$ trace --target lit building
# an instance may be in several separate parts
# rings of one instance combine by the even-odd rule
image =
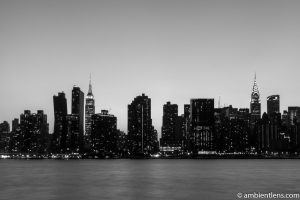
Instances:
[[[151,99],[144,95],[143,93],[142,96],[137,96],[128,107],[128,130],[129,144],[129,148],[131,155],[142,154],[147,154],[156,153],[158,150],[157,132],[155,130],[152,125],[151,112]]]
[[[92,127],[91,134],[91,149],[93,153],[102,155],[103,156],[109,155],[109,156],[118,154],[117,143],[118,139],[117,124],[117,118],[113,115],[109,114],[107,110],[102,110],[101,113],[96,114],[92,115],[91,126]]]
[[[251,95],[250,110],[251,118],[251,122],[255,123],[255,121],[259,120],[261,117],[261,110],[260,95],[257,84],[256,79],[256,73],[255,76],[254,83]]]
[[[172,104],[169,102],[163,106],[163,112],[162,131],[162,136],[160,146],[173,146],[173,144],[175,141],[176,123],[178,116],[178,105],[176,104]]]
[[[190,130],[190,104],[184,104],[184,112],[183,116],[184,118],[183,137],[183,149],[184,151],[188,151],[190,148],[189,132]]]
[[[81,153],[83,149],[83,136],[84,135],[80,134],[80,125],[79,120],[80,122],[79,116],[76,114],[68,114],[66,117],[67,128],[66,137],[66,147],[62,150],[64,154],[65,153]]]
[[[191,99],[190,104],[190,132],[191,150],[196,154],[201,152],[202,151],[212,151],[214,147],[213,146],[214,123],[214,99]]]
[[[250,151],[249,144],[249,109],[242,108],[242,109],[233,108],[232,105],[228,107],[220,108],[215,109],[215,136],[214,140],[215,144],[215,148],[217,152],[228,153],[235,153],[237,152],[242,153]]]
[[[172,104],[168,101],[163,107],[163,117],[162,132],[162,136],[160,142],[160,147],[161,151],[166,152],[170,152],[170,153],[175,151],[178,152],[182,150],[183,144],[184,124],[185,126],[184,120],[184,116],[178,116],[178,105],[176,104]]]
[[[33,154],[43,154],[46,152],[47,148],[47,141],[49,130],[49,126],[47,122],[47,117],[42,110],[38,110],[37,113],[32,113],[28,110],[25,110],[23,114],[20,115],[20,126],[22,137],[22,141],[16,141],[17,143],[21,143],[21,151],[22,153]]]
[[[87,144],[90,145],[91,139],[91,118],[94,113],[95,115],[95,106],[94,97],[92,92],[92,88],[91,79],[90,77],[89,88],[86,98],[85,113],[85,136]]]
[[[10,135],[10,126],[8,122],[6,121],[2,122],[4,123],[0,123],[0,152],[4,153],[8,152],[8,147]]]

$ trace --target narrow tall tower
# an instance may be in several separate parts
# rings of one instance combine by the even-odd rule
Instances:
[[[91,118],[95,113],[95,106],[94,97],[92,92],[91,75],[90,76],[89,85],[89,89],[86,98],[85,115],[85,135],[86,141],[87,141],[89,145],[91,141]]]
[[[77,153],[83,150],[84,140],[84,94],[78,86],[74,86],[72,92],[72,115],[68,116],[67,118],[68,128],[69,133],[67,134],[69,139],[66,139],[70,141],[70,148],[72,152],[77,152]]]
[[[251,117],[251,121],[253,122],[261,118],[261,110],[260,95],[257,84],[256,79],[256,74],[255,72],[254,82],[251,95],[250,109]]]

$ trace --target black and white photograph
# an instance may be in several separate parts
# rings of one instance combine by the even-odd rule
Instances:
[[[300,92],[300,0],[0,0],[0,200],[191,200],[300,199]]]

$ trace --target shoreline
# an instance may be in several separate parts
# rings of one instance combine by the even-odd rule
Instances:
[[[74,160],[107,160],[128,159],[136,160],[141,159],[170,159],[195,160],[216,159],[221,159],[219,160],[226,159],[300,159],[300,155],[245,155],[209,155],[183,156],[162,156],[158,157],[150,156],[128,156],[124,157],[96,156],[92,156],[78,155],[74,156],[64,155],[55,156],[51,155],[40,155],[36,156],[24,155],[15,155],[11,156],[2,154],[2,156],[0,153],[0,159],[19,160]]]

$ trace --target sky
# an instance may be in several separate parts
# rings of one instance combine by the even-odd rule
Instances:
[[[71,103],[71,92],[73,85],[78,85],[87,95],[90,72],[92,77],[93,92],[95,97],[96,112],[106,109],[118,118],[118,128],[127,132],[127,106],[135,97],[144,93],[151,98],[153,125],[161,133],[163,106],[168,100],[179,105],[179,114],[183,114],[183,105],[189,103],[191,98],[215,98],[215,107],[218,107],[219,97],[222,106],[232,105],[238,108],[249,108],[251,92],[256,71],[258,85],[261,95],[262,111],[266,112],[266,99],[268,95],[279,94],[281,98],[281,111],[290,106],[300,106],[300,86],[299,82],[300,68],[300,1],[282,0],[180,0],[138,0],[87,0],[83,1],[75,0],[0,0],[0,122],[5,120],[11,123],[12,118],[18,118],[23,111],[28,109],[35,113],[40,108],[47,114],[51,133],[54,125],[53,96],[62,91],[66,93],[69,114]]]

